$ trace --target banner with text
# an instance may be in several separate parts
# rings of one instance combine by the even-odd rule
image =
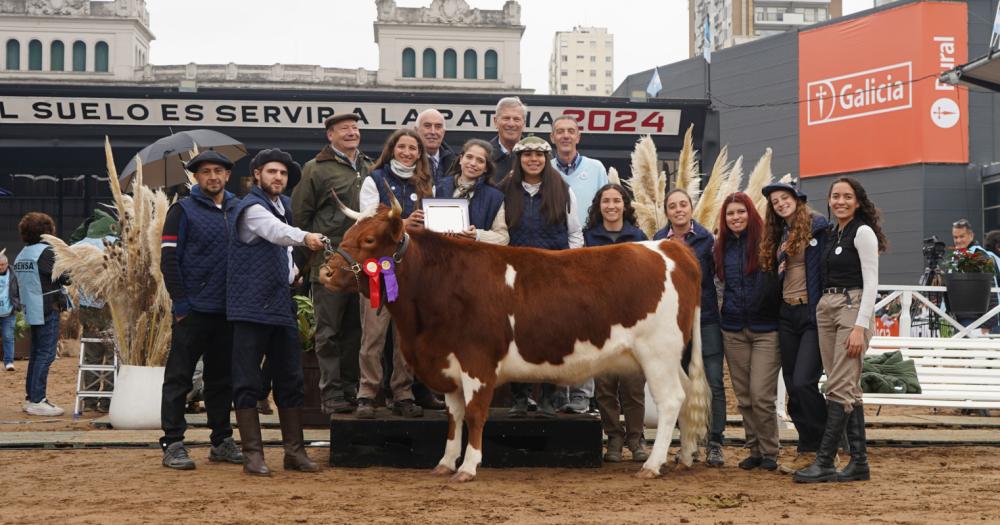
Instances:
[[[968,163],[968,90],[937,81],[939,74],[967,60],[967,4],[958,2],[921,2],[890,9],[864,17],[800,32],[799,37],[799,92],[800,172],[802,177],[841,173],[918,163]]]
[[[350,102],[154,99],[25,97],[0,97],[0,124],[174,125],[179,126],[280,128],[318,128],[328,116],[352,111],[360,116],[362,126],[371,129],[391,129],[414,125],[418,114],[429,106],[442,112],[449,130],[489,132],[494,129],[495,106],[477,105],[427,105],[369,102],[358,103]],[[682,113],[680,109],[567,107],[530,107],[525,128],[527,132],[548,133],[553,119],[563,115],[570,115],[576,119],[584,133],[678,135]]]

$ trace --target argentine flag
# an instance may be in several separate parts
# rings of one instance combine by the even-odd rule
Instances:
[[[711,61],[712,40],[710,22],[710,16],[706,16],[703,33],[703,56],[706,62],[710,63]]]
[[[655,98],[662,89],[662,84],[660,78],[658,74],[658,68],[654,68],[654,72],[647,86],[646,91],[650,98]]]

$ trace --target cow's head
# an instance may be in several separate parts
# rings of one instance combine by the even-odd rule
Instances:
[[[367,297],[369,288],[366,284],[359,287],[359,282],[369,279],[361,267],[367,260],[393,256],[398,264],[405,249],[404,236],[404,224],[401,216],[402,208],[391,191],[387,190],[392,207],[381,205],[376,208],[360,213],[349,208],[334,195],[340,211],[357,222],[345,234],[337,250],[327,252],[325,266],[320,269],[320,281],[329,290],[344,293],[360,292]]]

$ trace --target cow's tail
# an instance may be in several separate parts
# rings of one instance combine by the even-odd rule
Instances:
[[[684,382],[685,398],[680,411],[681,443],[683,449],[696,450],[699,443],[703,443],[708,431],[711,407],[711,393],[705,373],[702,352],[700,308],[696,308],[693,319],[690,362],[688,368],[688,380]]]

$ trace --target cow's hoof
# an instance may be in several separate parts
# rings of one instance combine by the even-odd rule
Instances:
[[[431,474],[437,476],[446,476],[451,475],[456,471],[444,465],[438,465],[432,470]]]
[[[461,483],[470,482],[474,480],[475,476],[466,472],[458,471],[450,478],[450,482],[455,483]]]
[[[642,468],[639,472],[636,473],[636,478],[641,479],[653,479],[659,477],[659,474],[653,471],[646,468]]]

